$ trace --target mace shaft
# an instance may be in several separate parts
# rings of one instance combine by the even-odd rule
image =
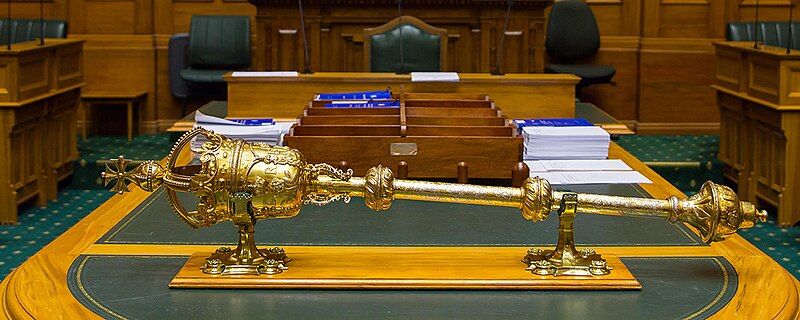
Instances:
[[[393,199],[413,200],[434,202],[455,203],[521,208],[526,198],[526,192],[535,192],[522,188],[486,186],[463,184],[394,179],[391,186]],[[661,217],[667,218],[673,210],[674,201],[644,198],[612,196],[594,194],[578,193],[578,211],[582,213],[609,215],[627,215]],[[365,197],[366,178],[354,177],[347,181],[332,179],[319,179],[313,182],[316,188],[326,190],[333,193],[346,193],[353,197]],[[567,192],[553,191],[548,193],[549,189],[538,189],[539,194],[533,196],[550,199],[550,211],[559,211],[561,202],[553,199],[560,199]]]

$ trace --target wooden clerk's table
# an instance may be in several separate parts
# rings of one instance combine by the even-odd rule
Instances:
[[[411,76],[388,73],[337,73],[319,72],[312,74],[302,74],[298,77],[234,77],[230,74],[225,76],[228,86],[228,118],[253,118],[268,115],[274,118],[295,118],[302,113],[309,100],[319,93],[348,92],[370,90],[382,90],[390,87],[394,93],[404,92],[427,93],[465,93],[486,94],[500,107],[508,118],[572,118],[575,114],[575,86],[579,80],[578,76],[554,74],[507,74],[500,77],[482,73],[459,73],[460,82],[411,82]]]
[[[637,230],[666,226],[662,220],[644,219],[628,220],[628,229],[601,233],[598,240],[586,240],[594,230],[623,217],[602,217],[595,223],[587,223],[592,216],[580,216],[576,223],[578,244],[596,241],[592,246],[601,253],[620,255],[644,285],[642,291],[546,292],[514,291],[373,291],[214,290],[167,289],[167,283],[190,254],[199,251],[210,251],[220,246],[210,237],[198,242],[185,240],[210,230],[192,230],[170,212],[163,199],[152,200],[151,194],[134,187],[132,193],[115,196],[23,264],[0,283],[2,315],[17,319],[60,317],[66,319],[110,317],[131,318],[205,318],[226,315],[296,318],[359,318],[394,317],[427,318],[435,316],[509,318],[544,312],[551,318],[582,315],[590,318],[639,317],[706,317],[732,319],[792,319],[798,317],[798,281],[771,259],[736,234],[721,244],[657,245],[658,232],[636,234]],[[350,254],[367,254],[378,251],[425,255],[428,259],[443,254],[455,255],[466,252],[482,254],[526,252],[527,246],[514,245],[472,246],[347,245],[335,246],[306,243],[284,247],[290,255],[312,254],[321,250],[341,250]],[[306,206],[297,218],[279,220],[285,232],[310,215],[313,227],[299,241],[327,236],[321,229],[346,214],[342,210],[364,206],[358,201],[326,210]],[[655,183],[635,186],[645,196],[664,198],[681,192],[625,151],[612,143],[611,157],[621,159]],[[371,228],[349,228],[345,238],[352,239],[361,234],[372,240],[404,236],[400,230],[370,235]],[[385,213],[368,213],[363,220],[380,219],[375,229],[397,219],[416,213],[393,211],[398,206]],[[470,221],[443,218],[428,221],[423,238],[440,228],[452,228]],[[476,223],[483,228],[482,232],[455,232],[452,237],[467,241],[491,231],[491,221],[481,217]],[[219,224],[221,238],[234,241],[234,230],[230,224]],[[629,234],[643,242],[626,245],[609,244],[626,238]],[[688,241],[697,238],[686,228],[686,233],[672,236]],[[516,213],[510,226],[529,226]],[[459,206],[463,210],[481,210],[478,215],[489,212],[490,208]],[[624,310],[598,311],[616,305],[622,305]],[[279,222],[269,220],[261,223],[264,228]],[[614,186],[595,186],[597,192]],[[270,237],[269,232],[261,232],[261,240]],[[677,314],[660,314],[686,308]],[[494,219],[504,219],[504,215],[493,215]],[[154,241],[161,238],[173,240],[165,242]],[[555,237],[554,227],[547,232]],[[678,282],[684,285],[668,288]],[[148,211],[148,206],[161,209]]]
[[[753,48],[753,42],[715,42],[717,67],[716,82],[712,87],[716,92],[721,121],[719,159],[727,165],[726,176],[738,184],[737,193],[749,202],[762,201],[778,208],[778,224],[785,226],[800,222],[800,84],[800,51],[794,50],[787,54],[785,48],[769,47]]]
[[[56,197],[58,182],[72,174],[73,169],[72,162],[77,159],[77,108],[83,83],[83,58],[82,54],[83,40],[61,39],[47,39],[43,47],[36,41],[12,44],[12,50],[7,50],[5,46],[0,47],[0,224],[17,223],[17,205],[35,198],[40,205]]]

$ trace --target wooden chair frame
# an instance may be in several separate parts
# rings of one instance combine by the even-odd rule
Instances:
[[[402,24],[408,25],[412,25],[430,34],[437,35],[440,37],[439,46],[440,50],[439,55],[439,67],[440,71],[446,71],[447,67],[447,53],[448,33],[446,29],[442,28],[438,28],[428,24],[416,17],[408,15],[395,18],[380,26],[371,28],[364,28],[363,35],[363,43],[364,53],[363,51],[364,70],[371,71],[371,36],[376,35],[383,34]]]

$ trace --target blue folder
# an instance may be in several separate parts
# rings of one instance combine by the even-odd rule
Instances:
[[[391,91],[387,89],[388,90],[376,91],[350,92],[346,93],[322,93],[317,95],[316,99],[319,100],[372,100],[387,99],[391,99]]]

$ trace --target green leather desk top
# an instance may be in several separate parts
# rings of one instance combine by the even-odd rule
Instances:
[[[169,289],[167,285],[187,257],[141,256],[80,256],[70,268],[68,286],[78,300],[94,312],[106,318],[155,319],[321,319],[534,319],[538,318],[559,319],[658,319],[703,318],[717,311],[729,301],[735,292],[738,280],[735,271],[725,259],[716,257],[648,258],[623,258],[624,262],[637,277],[643,286],[642,291],[444,291],[440,290],[394,291],[270,290],[221,290]]]

